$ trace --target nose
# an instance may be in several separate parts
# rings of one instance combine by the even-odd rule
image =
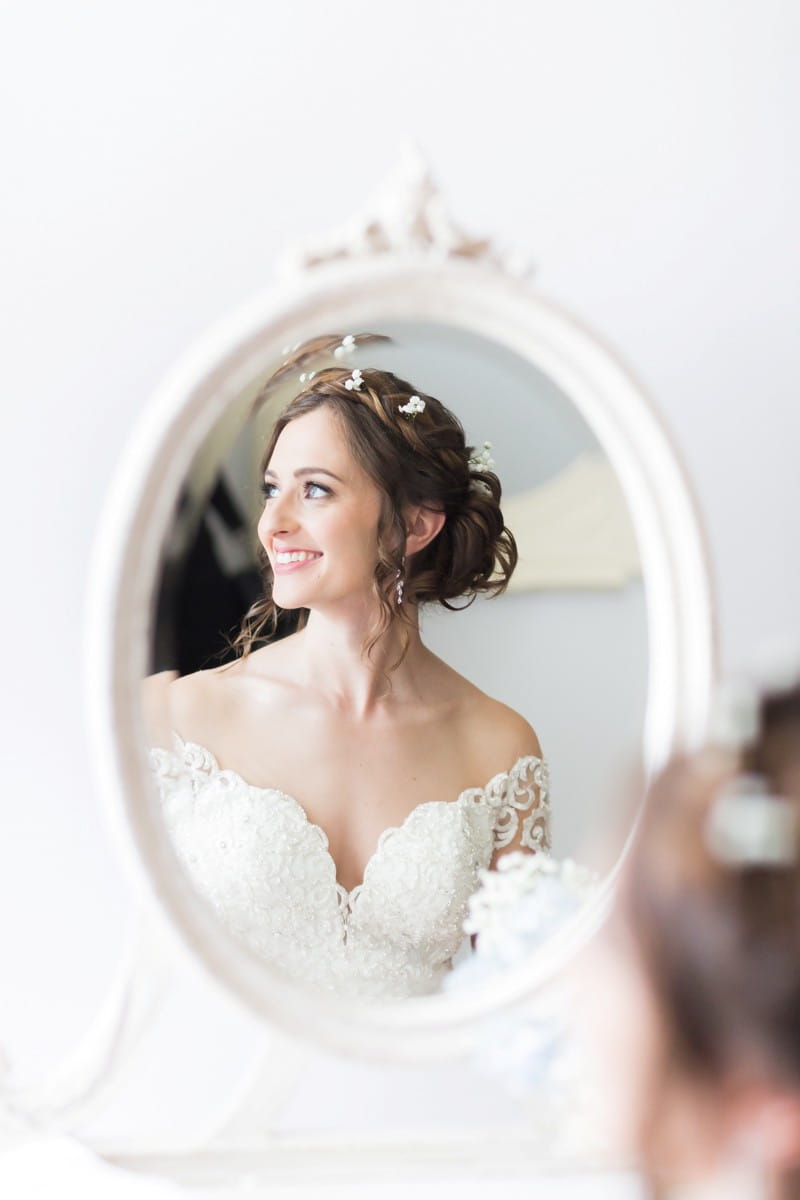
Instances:
[[[290,493],[281,493],[266,502],[259,526],[262,533],[272,536],[283,533],[293,532],[298,526],[293,499]]]

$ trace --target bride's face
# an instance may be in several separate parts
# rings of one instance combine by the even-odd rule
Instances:
[[[381,507],[381,493],[351,453],[338,420],[325,406],[291,421],[280,434],[265,473],[265,505],[258,527],[259,538],[267,553],[274,575],[273,598],[282,609],[315,608],[363,600],[370,594],[377,557],[377,531]]]

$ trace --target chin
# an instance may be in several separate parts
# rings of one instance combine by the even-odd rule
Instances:
[[[276,587],[273,583],[272,598],[275,604],[284,611],[296,610],[313,606],[314,602],[314,595],[310,589]]]

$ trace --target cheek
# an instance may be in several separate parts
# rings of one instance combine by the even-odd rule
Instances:
[[[332,514],[319,530],[320,540],[324,539],[332,551],[334,547],[352,563],[369,563],[372,568],[377,560],[377,521],[365,520],[362,513],[349,513],[341,511]]]
[[[365,570],[371,578],[374,572],[378,559],[377,532],[375,526],[364,526],[354,543],[354,554],[363,565]]]

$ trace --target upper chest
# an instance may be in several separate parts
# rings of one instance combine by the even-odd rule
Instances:
[[[305,712],[271,713],[269,721],[253,722],[243,718],[220,729],[217,744],[211,747],[221,765],[235,770],[255,786],[277,788],[297,798],[314,821],[324,825],[354,826],[373,832],[401,820],[415,807],[430,801],[454,800],[466,787],[482,785],[486,780],[476,776],[457,724],[440,719],[362,723],[311,708]]]

